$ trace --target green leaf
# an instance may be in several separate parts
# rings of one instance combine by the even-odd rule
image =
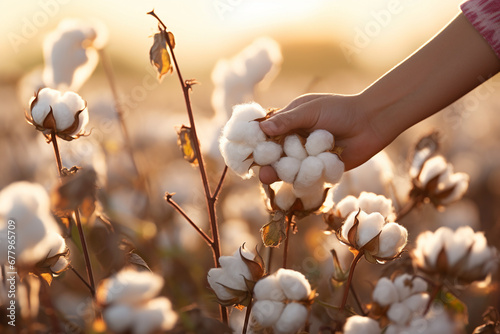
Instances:
[[[277,247],[285,240],[286,236],[285,230],[286,226],[285,222],[286,216],[283,211],[276,211],[271,214],[271,221],[263,226],[260,230],[263,243],[267,247]]]

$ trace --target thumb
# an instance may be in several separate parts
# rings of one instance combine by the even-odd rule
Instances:
[[[306,103],[289,110],[276,113],[268,119],[260,123],[261,128],[267,135],[272,136],[280,135],[296,129],[306,129],[311,128],[315,125],[316,119],[313,112],[308,112]]]

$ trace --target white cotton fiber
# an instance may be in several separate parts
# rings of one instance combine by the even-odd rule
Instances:
[[[302,300],[307,299],[311,291],[310,284],[306,278],[303,274],[297,271],[282,268],[278,270],[276,275],[282,290],[288,299],[293,300]]]
[[[304,160],[308,155],[306,150],[303,145],[301,140],[298,135],[290,135],[285,138],[283,146],[283,149],[287,157],[293,157],[300,160]]]
[[[39,125],[43,125],[44,120],[49,113],[52,105],[56,103],[59,99],[61,95],[59,91],[48,88],[44,88],[39,91],[36,100],[35,104],[31,107],[31,114],[35,123]],[[33,103],[33,99],[29,104]]]
[[[308,137],[306,142],[305,147],[309,155],[315,156],[322,152],[327,151],[332,149],[334,145],[334,137],[329,131],[320,129],[312,132]]]
[[[275,204],[280,208],[285,211],[289,209],[295,202],[297,198],[293,191],[293,188],[291,184],[283,182],[276,182],[272,185],[278,185],[272,188],[275,189]]]
[[[267,300],[280,301],[284,301],[286,297],[280,285],[277,275],[270,275],[258,281],[254,288],[254,297],[258,300]]]
[[[408,233],[405,227],[393,222],[385,224],[380,234],[379,241],[379,250],[376,256],[384,258],[391,258],[395,256],[400,253],[405,245],[406,245]]]
[[[283,181],[289,183],[293,183],[301,165],[301,161],[293,157],[289,157],[285,156],[273,164],[273,168],[274,168],[279,178]]]
[[[282,153],[282,147],[278,144],[270,141],[266,141],[258,144],[253,151],[253,155],[254,161],[258,164],[262,166],[266,165],[270,165],[279,160]]]
[[[246,145],[225,140],[224,138],[221,138],[220,146],[220,150],[226,164],[229,168],[242,177],[249,177],[253,174],[248,170],[253,162],[253,159],[247,159],[252,152],[253,148]]]
[[[411,313],[411,311],[405,304],[401,303],[395,303],[390,306],[390,307],[387,313],[388,318],[393,322],[398,324],[400,325],[404,325],[409,320]]]
[[[258,103],[252,102],[250,103],[241,104],[233,107],[233,112],[231,118],[235,117],[234,118],[239,121],[246,122],[252,121],[258,118],[264,117],[266,115],[266,111]]]
[[[345,218],[352,212],[355,211],[357,212],[359,208],[358,199],[352,195],[348,195],[339,202],[336,206],[336,210],[339,216]]]
[[[339,159],[338,155],[328,152],[322,152],[316,156],[322,161],[325,168],[323,173],[325,181],[329,183],[334,184],[339,182],[344,172],[344,163]]]
[[[56,103],[52,105],[54,118],[56,119],[57,130],[62,131],[68,128],[74,123],[75,119],[75,114],[79,111],[85,109],[85,103],[83,99],[76,93],[67,91],[62,95],[60,97]]]
[[[266,140],[266,136],[264,132],[260,128],[259,122],[255,121],[244,121],[233,119],[231,119],[226,125],[223,130],[223,136],[231,141],[239,142],[243,142],[253,147],[257,145],[257,143],[262,142]]]
[[[294,183],[294,187],[299,189],[305,187],[312,185],[318,181],[322,177],[324,166],[322,160],[314,156],[310,156],[305,159],[302,162]]]
[[[387,306],[396,302],[398,302],[398,292],[392,281],[385,277],[379,279],[373,291],[372,296],[373,301],[377,302],[380,306]]]
[[[275,333],[279,334],[292,333],[296,333],[305,323],[307,318],[308,312],[307,308],[303,305],[298,303],[293,302],[288,304],[287,304],[281,315],[279,319],[274,326]]]
[[[281,302],[274,301],[268,300],[257,300],[252,307],[252,313],[251,313],[253,317],[257,323],[264,327],[269,327],[273,325],[277,322],[281,315],[285,306],[285,304]]]
[[[324,200],[324,189],[319,189],[318,191],[309,193],[301,196],[300,198],[302,202],[304,209],[304,210],[308,210],[317,209],[323,204]]]
[[[375,212],[367,215],[360,219],[359,218],[358,233],[358,238],[357,243],[359,247],[362,247],[380,233],[385,222],[383,216],[379,213]]]

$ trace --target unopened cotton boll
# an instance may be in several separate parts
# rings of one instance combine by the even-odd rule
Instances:
[[[270,165],[279,160],[282,153],[282,146],[273,142],[267,141],[266,142],[262,142],[257,145],[253,151],[253,158],[256,163],[262,166],[266,165]]]
[[[317,157],[323,162],[324,168],[324,178],[326,182],[333,184],[339,182],[344,172],[345,167],[343,162],[339,159],[338,155],[328,152],[324,152],[317,155]]]
[[[264,327],[268,327],[273,326],[277,322],[281,315],[286,305],[282,302],[270,300],[258,300],[253,304],[252,311],[252,315],[257,323]]]
[[[344,334],[361,334],[359,333],[368,334],[380,334],[381,330],[377,321],[371,318],[357,315],[348,318],[344,326]]]
[[[278,280],[282,290],[288,299],[295,300],[302,300],[308,298],[311,292],[311,288],[309,282],[302,273],[293,270],[279,269],[276,274]]]
[[[304,160],[308,155],[308,154],[302,143],[302,142],[298,135],[293,134],[286,137],[284,141],[283,148],[284,152],[286,156],[295,158],[299,160]]]
[[[334,137],[329,131],[320,129],[319,130],[315,130],[308,136],[306,141],[305,148],[307,152],[310,156],[315,156],[322,152],[331,150],[334,146]]]
[[[307,308],[304,305],[293,302],[286,305],[279,319],[274,326],[275,332],[281,334],[288,334],[295,333],[304,325],[307,318],[308,312]]]
[[[279,178],[283,181],[287,183],[293,183],[301,165],[301,160],[293,157],[286,156],[283,157],[273,164],[273,168],[274,168]]]
[[[323,171],[324,167],[322,160],[314,156],[309,156],[302,161],[299,171],[297,174],[294,184],[294,188],[306,188],[316,183],[322,176]]]

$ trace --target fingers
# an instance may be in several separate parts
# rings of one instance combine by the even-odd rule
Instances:
[[[262,166],[260,169],[259,173],[259,177],[260,181],[264,184],[270,184],[280,180],[279,179],[278,176],[275,170],[270,166]]]

